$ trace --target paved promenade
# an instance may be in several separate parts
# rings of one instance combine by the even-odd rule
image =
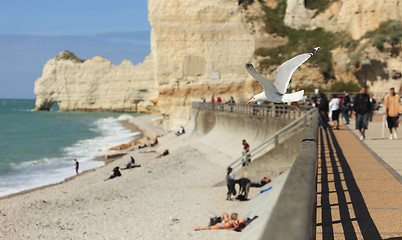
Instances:
[[[389,133],[387,128],[383,133],[386,138],[382,139],[382,116],[376,116],[370,124],[364,141],[359,141],[357,132],[354,128],[354,119],[352,119],[351,124],[347,126],[341,124],[340,130],[324,129],[319,130],[319,156],[317,186],[317,239],[402,239],[402,129],[398,140],[389,140]]]

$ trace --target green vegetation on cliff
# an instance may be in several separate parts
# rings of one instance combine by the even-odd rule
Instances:
[[[277,7],[274,9],[264,5],[262,5],[262,9],[264,12],[263,20],[265,24],[265,30],[266,32],[271,34],[275,34],[279,36],[286,36],[291,29],[285,25],[283,19],[284,19],[286,10],[287,4],[286,0],[279,0],[278,3]]]
[[[359,40],[353,40],[350,35],[344,32],[333,33],[328,32],[321,28],[317,28],[313,30],[297,29],[290,28],[284,24],[284,20],[287,0],[278,0],[277,7],[274,9],[264,5],[262,7],[264,14],[263,19],[265,26],[265,31],[273,36],[287,37],[287,43],[279,47],[271,48],[264,48],[256,49],[255,55],[265,57],[260,62],[260,66],[261,70],[267,69],[271,66],[280,64],[296,55],[309,50],[320,45],[320,53],[315,55],[309,62],[315,64],[326,80],[335,79],[335,75],[332,63],[332,50],[338,47],[343,47],[348,49],[350,61],[348,65],[348,71],[359,68],[364,49],[368,46],[365,44],[361,45]],[[401,22],[395,21],[388,21],[381,24],[377,30],[367,33],[364,38],[370,38],[369,44],[376,46],[381,52],[384,47],[384,43],[389,43],[392,47],[399,46],[392,50],[398,55],[400,49],[400,45],[402,34],[402,26]],[[305,0],[306,7],[312,9],[317,9],[317,12],[325,10],[333,2],[338,0]]]
[[[381,51],[383,50],[385,41],[386,42],[388,43],[392,46],[394,46],[401,43],[402,37],[402,23],[399,21],[394,20],[390,20],[380,24],[380,25],[376,30],[368,32],[365,34],[364,38],[371,38],[372,40],[372,45],[376,47]]]
[[[257,55],[267,57],[260,62],[261,69],[265,69],[272,65],[278,65],[298,54],[311,49],[320,45],[320,54],[317,54],[310,62],[315,64],[319,67],[320,71],[326,79],[334,78],[334,71],[332,67],[332,55],[330,51],[333,48],[337,38],[336,34],[326,32],[321,27],[314,30],[297,30],[286,26],[283,21],[286,9],[286,0],[279,0],[277,7],[273,9],[267,6],[263,6],[263,10],[265,14],[263,18],[265,25],[265,31],[268,33],[283,37],[287,36],[288,40],[287,44],[276,48],[265,48],[257,49],[255,53]]]
[[[70,60],[74,62],[81,63],[85,61],[85,60],[79,58],[73,53],[69,51],[66,50],[62,52],[56,57],[56,60]]]

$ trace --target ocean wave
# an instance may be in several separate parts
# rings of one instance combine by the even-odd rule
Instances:
[[[63,181],[67,178],[75,175],[74,162],[76,158],[80,163],[80,171],[84,171],[103,166],[104,162],[94,161],[96,157],[105,155],[106,151],[110,152],[109,148],[118,145],[131,142],[139,132],[133,132],[122,125],[120,121],[131,119],[133,117],[127,114],[117,116],[100,118],[94,121],[91,130],[97,133],[95,137],[79,140],[75,143],[69,146],[62,148],[58,156],[46,157],[40,159],[30,160],[18,163],[10,163],[11,172],[0,176],[0,196],[4,196],[13,193],[32,188]],[[8,179],[13,179],[11,183]]]
[[[27,161],[26,161],[18,163],[10,163],[10,167],[14,170],[18,170],[30,168],[41,165],[45,165],[55,161],[57,161],[57,159],[47,158],[44,158],[35,160]]]
[[[109,117],[100,119],[95,122],[95,127],[90,130],[97,132],[101,135],[91,139],[87,139],[79,140],[78,142],[71,146],[63,149],[65,153],[74,157],[75,158],[79,158],[83,161],[91,160],[96,157],[104,155],[107,150],[111,147],[130,142],[134,139],[136,135],[141,134],[138,132],[133,132],[130,130],[125,128],[119,121],[122,121],[122,119],[128,119],[133,117],[129,115],[122,115],[118,117]]]

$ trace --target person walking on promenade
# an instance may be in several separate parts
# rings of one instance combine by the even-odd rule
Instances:
[[[329,127],[328,126],[328,115],[329,105],[328,101],[326,97],[323,93],[320,93],[320,96],[318,102],[318,106],[320,118],[320,123],[323,128]]]
[[[74,158],[75,163],[75,167],[76,175],[79,175],[79,163],[76,158],[75,160]]]
[[[349,116],[349,112],[351,104],[351,99],[349,94],[347,90],[344,90],[343,104],[342,109],[342,116],[345,120],[347,125],[348,124],[350,123]]]
[[[373,94],[370,93],[369,96],[370,106],[370,110],[371,110],[369,114],[369,121],[372,122],[373,115],[375,110],[376,110],[377,106],[377,102],[376,101],[373,97]]]
[[[235,101],[233,96],[231,96],[229,100],[226,102],[230,107],[230,112],[233,112],[233,108],[235,104]]]
[[[365,136],[365,130],[368,129],[368,119],[370,110],[370,106],[369,95],[367,95],[365,87],[362,87],[359,94],[356,95],[354,99],[354,109],[356,116],[356,129],[359,130],[360,134],[360,141],[364,140]]]
[[[333,123],[333,128],[335,129],[339,129],[339,120],[340,106],[340,102],[338,97],[334,94],[333,94],[330,102],[329,103],[329,109]]]
[[[384,107],[384,114],[386,114],[387,118],[387,122],[390,134],[390,140],[394,139],[398,139],[397,130],[398,125],[399,117],[401,114],[401,105],[399,96],[395,93],[395,90],[392,86],[387,96],[385,97],[383,105]],[[393,131],[394,128],[394,133]]]
[[[227,200],[232,200],[231,197],[231,195],[236,195],[235,184],[234,174],[232,173],[232,169],[230,166],[227,170],[226,181],[228,190],[227,195]]]

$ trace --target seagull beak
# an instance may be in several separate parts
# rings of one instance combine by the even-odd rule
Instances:
[[[247,102],[249,103],[248,104],[252,103],[252,100],[251,100]]]

